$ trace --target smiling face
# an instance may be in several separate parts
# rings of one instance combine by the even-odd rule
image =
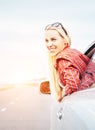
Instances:
[[[67,43],[65,39],[66,38],[63,38],[60,34],[60,33],[55,30],[46,30],[45,33],[45,38],[46,46],[51,56],[55,56],[56,55],[65,48],[67,47]]]

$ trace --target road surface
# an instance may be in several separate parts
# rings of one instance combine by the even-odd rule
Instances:
[[[0,130],[50,130],[50,119],[51,101],[51,96],[49,95],[45,95],[40,93],[38,87],[34,87],[22,85],[18,85],[12,88],[8,89],[7,89],[0,91]]]

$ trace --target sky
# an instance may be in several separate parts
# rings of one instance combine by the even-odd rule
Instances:
[[[0,66],[0,83],[14,83],[27,82],[32,80],[32,79],[44,77],[48,77],[48,71],[47,52],[45,47],[44,34],[44,30],[45,26],[51,23],[57,22],[61,22],[67,30],[68,30],[71,37],[72,44],[72,48],[75,48],[83,52],[84,52],[89,44],[95,40],[95,1],[93,0],[81,0],[79,1],[75,0],[69,1],[71,0],[40,0],[42,1],[36,0],[0,0],[0,61],[1,59]]]

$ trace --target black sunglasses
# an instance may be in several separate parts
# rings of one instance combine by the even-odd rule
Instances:
[[[61,23],[57,22],[56,23],[50,24],[45,27],[45,30],[47,30],[52,27],[61,28],[62,28],[66,35],[68,35],[67,32]]]

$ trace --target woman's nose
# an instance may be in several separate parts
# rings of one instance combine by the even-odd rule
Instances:
[[[48,42],[47,45],[49,47],[53,45],[52,42]]]

